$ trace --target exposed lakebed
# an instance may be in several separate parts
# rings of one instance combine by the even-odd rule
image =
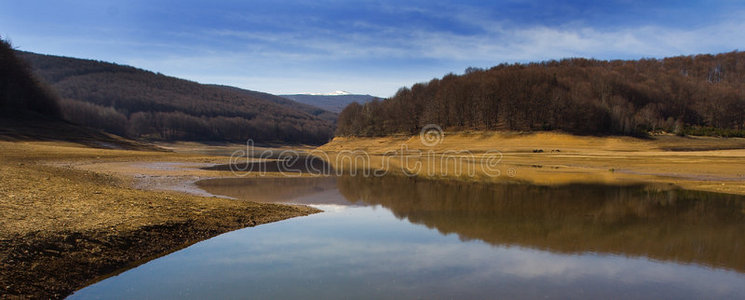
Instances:
[[[734,298],[745,294],[745,200],[740,196],[688,191],[658,186],[622,186],[574,185],[557,187],[436,181],[402,177],[373,178],[342,176],[329,177],[211,179],[198,182],[199,187],[213,194],[257,201],[306,204],[323,209],[322,213],[230,232],[152,261],[76,292],[71,298],[109,297],[126,298],[464,298],[595,298],[608,296],[626,298]]]

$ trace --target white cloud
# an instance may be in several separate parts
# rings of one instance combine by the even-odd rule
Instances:
[[[242,46],[229,50],[213,49],[202,51],[196,56],[172,56],[168,58],[132,59],[126,62],[195,80],[215,83],[234,84],[247,88],[276,93],[282,93],[312,90],[352,90],[384,96],[391,96],[399,87],[441,76],[448,72],[459,72],[467,66],[489,67],[504,62],[524,62],[571,57],[590,57],[602,59],[630,59],[732,51],[745,43],[745,20],[725,20],[718,24],[701,28],[677,29],[654,26],[601,30],[590,27],[570,27],[554,28],[543,26],[523,27],[511,27],[495,22],[482,22],[484,34],[468,35],[424,30],[412,31],[359,21],[355,23],[357,27],[374,28],[377,33],[367,34],[352,32],[328,32],[315,28],[279,33],[226,30],[204,32],[220,39],[231,39]],[[432,66],[425,68],[403,64],[386,65],[387,60],[403,60],[431,60]],[[356,65],[357,61],[380,61],[382,66],[390,68],[388,72],[381,71],[382,67]],[[231,78],[224,83],[217,80]],[[341,62],[350,62],[346,67]]]
[[[353,22],[353,27],[372,29],[374,33],[363,34],[353,31],[332,31],[322,28],[298,28],[294,31],[277,33],[225,30],[209,32],[223,37],[244,39],[246,43],[259,42],[247,48],[261,51],[251,53],[279,59],[307,60],[354,59],[391,59],[424,58],[443,61],[494,62],[528,61],[569,57],[626,58],[671,56],[675,55],[730,51],[745,43],[745,19],[725,20],[717,24],[699,28],[679,29],[656,26],[645,26],[605,30],[580,25],[555,28],[544,26],[523,27],[506,25],[499,22],[474,18],[468,19],[461,14],[456,14],[458,20],[466,20],[484,31],[480,34],[458,34],[450,32],[410,28],[400,28],[360,21]]]
[[[390,97],[399,87],[441,76],[449,72],[460,72],[468,66],[488,67],[505,62],[524,62],[571,57],[592,57],[602,59],[634,59],[644,57],[660,57],[690,54],[727,52],[745,46],[745,20],[736,13],[721,18],[720,22],[697,28],[678,28],[655,25],[603,28],[576,23],[553,27],[543,25],[521,26],[505,21],[492,19],[485,13],[472,8],[455,6],[446,10],[382,6],[382,10],[413,12],[450,20],[473,29],[470,34],[416,25],[393,25],[357,18],[336,28],[309,19],[290,23],[286,20],[258,19],[254,16],[243,16],[247,21],[272,23],[264,29],[206,29],[196,32],[168,34],[180,38],[169,41],[138,40],[135,35],[122,39],[110,37],[100,39],[60,37],[12,36],[23,49],[48,53],[85,57],[130,64],[147,69],[202,82],[227,84],[274,93],[287,93],[309,91],[345,90]],[[52,50],[42,51],[43,45]]]

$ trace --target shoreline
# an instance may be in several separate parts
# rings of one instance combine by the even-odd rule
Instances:
[[[81,288],[150,260],[229,231],[320,212],[314,208],[306,206],[260,203],[205,194],[194,182],[205,179],[237,177],[232,173],[221,169],[206,170],[201,167],[227,164],[229,157],[190,151],[191,145],[182,146],[182,152],[164,152],[96,149],[63,142],[0,142],[0,150],[5,154],[0,160],[0,268],[0,298],[27,296],[42,298],[62,298]],[[419,136],[406,136],[375,138],[338,138],[316,149],[329,156],[333,169],[350,167],[332,161],[345,151],[365,151],[373,160],[370,167],[374,168],[387,151],[398,150],[403,144],[409,149],[453,159],[449,151],[466,148],[477,158],[496,148],[503,155],[499,162],[500,176],[463,177],[448,173],[443,176],[429,176],[425,169],[415,175],[430,179],[450,179],[491,183],[524,183],[542,185],[560,185],[576,183],[620,184],[651,183],[672,185],[685,189],[745,195],[745,139],[682,138],[666,136],[645,140],[623,137],[579,137],[556,133],[522,133],[449,133],[442,143],[432,146],[421,146]],[[454,167],[446,161],[433,167],[448,171]],[[392,159],[390,168],[402,167],[401,160]],[[418,158],[418,162],[428,162],[428,156]],[[227,146],[220,151],[229,153]]]
[[[0,298],[64,298],[79,289],[130,268],[226,232],[320,212],[314,208],[296,205],[269,204],[191,194],[159,183],[137,187],[137,183],[159,178],[177,187],[189,185],[184,180],[230,176],[229,173],[167,166],[167,168],[148,168],[149,164],[166,162],[189,166],[222,163],[229,158],[209,155],[143,151],[94,149],[64,142],[0,142],[0,150],[5,154],[0,160],[0,230]],[[143,178],[135,178],[135,174],[141,174]],[[168,171],[178,176],[169,177]]]
[[[419,136],[359,137],[339,137],[317,149],[331,159],[331,167],[347,170],[353,169],[358,162],[348,157],[349,153],[364,153],[367,166],[402,173],[401,169],[425,178],[488,182],[518,182],[542,185],[561,185],[577,183],[617,184],[632,183],[651,183],[672,184],[684,189],[741,195],[745,195],[745,138],[681,137],[669,135],[654,136],[650,138],[577,136],[553,132],[520,133],[510,132],[444,132],[441,141],[433,145],[423,145]],[[497,175],[479,171],[478,167],[483,167],[489,150],[498,153],[496,168]],[[472,176],[458,175],[456,171],[463,171],[464,166],[477,169]],[[417,164],[425,166],[418,168],[409,167]]]

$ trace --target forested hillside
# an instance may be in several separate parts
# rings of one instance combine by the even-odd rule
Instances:
[[[17,52],[4,40],[0,39],[0,140],[6,141],[31,140],[61,140],[83,144],[93,147],[108,148],[157,150],[157,148],[126,139],[65,121],[62,115],[57,94],[33,74],[30,67],[25,61],[17,56]]]
[[[304,102],[296,101],[293,99],[261,92],[242,89],[236,87],[215,85],[216,86],[231,92],[243,94],[255,98],[263,99],[307,113],[330,122],[335,123],[338,117],[338,111],[327,110],[320,106],[315,106]]]
[[[169,140],[214,140],[244,142],[249,138],[261,142],[271,141],[297,143],[318,144],[326,142],[332,134],[334,114],[267,94],[214,85],[205,85],[127,66],[95,61],[18,52],[20,56],[29,62],[35,72],[52,86],[61,97],[61,111],[67,120],[127,137]]]
[[[51,118],[59,118],[61,115],[56,96],[50,89],[46,87],[33,76],[29,67],[25,62],[17,57],[10,44],[0,38],[0,115],[3,117],[18,117],[30,113]]]
[[[437,124],[448,130],[559,130],[579,134],[609,134],[642,135],[658,130],[685,134],[732,136],[743,136],[745,121],[745,52],[734,52],[716,55],[702,55],[630,61],[623,60],[605,61],[577,58],[526,64],[503,64],[487,70],[470,68],[462,75],[449,74],[442,78],[400,89],[394,97],[361,105],[351,104],[340,113],[336,135],[372,136],[399,133],[414,133],[427,124]]]

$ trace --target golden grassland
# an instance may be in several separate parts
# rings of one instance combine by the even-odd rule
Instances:
[[[168,179],[172,176],[213,177],[230,175],[221,172],[180,168],[191,164],[210,163],[225,163],[228,158],[199,154],[150,151],[110,150],[90,148],[71,143],[55,142],[0,142],[0,264],[0,293],[3,297],[24,296],[60,298],[98,277],[143,260],[177,250],[195,242],[235,229],[318,212],[310,207],[258,203],[220,198],[204,197],[175,192],[134,189],[132,185],[137,182],[136,174]],[[153,168],[132,166],[132,162],[159,162],[163,161],[183,163],[177,167]]]
[[[557,185],[575,183],[610,183],[615,184],[648,182],[674,184],[687,189],[745,195],[745,138],[683,137],[671,135],[660,135],[647,138],[577,136],[551,132],[529,133],[461,132],[457,133],[445,133],[440,143],[433,146],[425,146],[418,136],[402,136],[371,138],[338,137],[320,148],[328,156],[335,168],[348,169],[352,166],[351,160],[339,156],[350,156],[349,151],[363,151],[369,154],[371,168],[386,168],[394,172],[403,168],[423,177],[459,178],[464,180],[524,182],[545,185]],[[481,172],[482,158],[490,151],[499,151],[498,174]],[[475,176],[467,176],[468,167],[475,169]],[[418,160],[424,168],[412,168]],[[406,160],[402,159],[401,153],[405,153]],[[470,155],[458,151],[468,151]],[[452,159],[459,156],[462,160]]]

